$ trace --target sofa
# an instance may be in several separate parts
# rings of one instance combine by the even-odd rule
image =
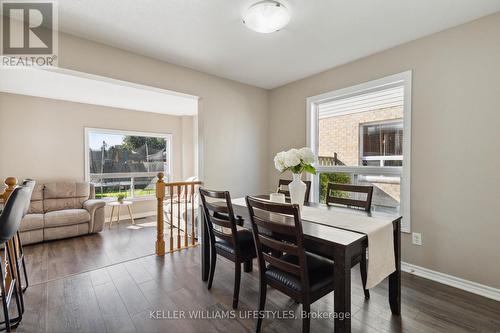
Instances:
[[[52,182],[54,183],[38,184],[34,188],[28,213],[21,222],[20,230],[20,234],[23,244],[29,244],[95,233],[102,231],[104,226],[104,218],[105,202],[101,200],[96,200],[94,188],[92,184],[80,182]]]

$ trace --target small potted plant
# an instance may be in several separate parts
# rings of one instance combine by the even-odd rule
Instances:
[[[126,194],[121,192],[119,194],[118,192],[117,199],[120,204],[122,204],[125,198],[126,198]]]

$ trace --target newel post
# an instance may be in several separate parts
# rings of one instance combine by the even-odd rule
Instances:
[[[7,178],[6,178],[4,184],[5,182],[6,187],[4,190],[4,192],[0,194],[1,198],[2,198],[4,203],[6,202],[10,195],[14,190],[16,187],[18,182],[16,178],[14,177],[9,177]]]
[[[156,251],[156,255],[161,256],[165,256],[164,226],[163,202],[165,195],[165,184],[163,180],[164,174],[160,172],[158,175],[158,180],[156,184],[157,211],[157,232]]]
[[[0,193],[0,199],[2,199],[4,206],[7,201],[9,197],[16,187],[18,182],[16,178],[14,177],[7,177],[4,182],[6,186],[3,193]],[[6,285],[10,288],[10,286],[12,281],[12,277],[10,274],[9,270],[7,268],[6,272],[5,281]],[[8,260],[6,256],[1,259],[2,260],[2,264],[4,268],[7,267],[9,261]],[[12,252],[13,250],[13,241],[12,239],[7,242],[7,246],[9,247]],[[17,278],[16,270],[14,270],[14,274]],[[15,262],[14,265],[18,265]]]

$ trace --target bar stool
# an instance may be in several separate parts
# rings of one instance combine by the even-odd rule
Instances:
[[[26,266],[24,257],[24,253],[22,244],[19,229],[16,233],[16,238],[17,248],[19,251],[18,256],[19,254],[18,261],[18,267],[22,265],[22,269],[24,277],[25,284],[26,285],[22,286],[21,281],[21,277],[19,277],[19,287],[22,293],[26,291],[29,285]],[[34,188],[36,184],[36,181],[31,179],[25,179],[21,185],[30,189],[30,193],[29,198],[30,198],[26,203],[23,213],[23,218],[25,217],[29,210],[31,202],[31,198]],[[21,301],[23,308],[24,312],[24,303],[21,294]]]
[[[27,201],[30,201],[31,195],[31,191],[29,187],[20,186],[14,189],[6,203],[0,217],[0,245],[3,245],[5,263],[6,267],[2,267],[4,261],[0,260],[0,289],[5,320],[1,324],[6,324],[0,330],[5,330],[10,333],[11,328],[18,326],[22,319],[23,311],[21,307],[20,296],[17,279],[19,275],[19,271],[16,260],[17,256],[16,246],[12,246],[9,242],[16,234],[19,228],[23,215]],[[9,307],[12,296],[14,295],[18,314],[17,317],[10,318]]]

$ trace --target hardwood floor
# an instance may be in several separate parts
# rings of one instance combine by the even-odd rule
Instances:
[[[250,332],[254,330],[256,319],[243,316],[256,309],[258,294],[258,269],[256,264],[252,273],[242,273],[239,311],[236,319],[221,319],[217,318],[199,319],[189,318],[189,311],[204,310],[203,315],[221,314],[225,311],[231,311],[233,280],[233,263],[218,257],[213,287],[209,292],[200,278],[200,252],[199,248],[168,254],[163,258],[153,255],[155,229],[131,230],[124,227],[115,232],[48,243],[26,248],[29,269],[32,283],[25,295],[26,311],[18,332],[230,332]],[[387,299],[387,283],[383,283],[371,290],[371,300],[365,301],[358,274],[353,271],[352,309],[353,313],[352,332],[500,332],[500,303],[404,273],[402,291],[402,317],[392,316]],[[299,312],[301,307],[276,290],[269,290],[265,310]],[[290,319],[264,319],[262,332],[300,332],[301,321]],[[311,332],[324,332],[333,330],[333,319],[311,319]],[[312,311],[332,312],[334,295],[330,294],[312,305]],[[175,316],[174,310],[183,310],[186,317],[181,319],[151,318],[151,311],[157,317]]]
[[[28,273],[30,280],[30,284],[36,284],[99,268],[152,254],[154,253],[154,242],[156,238],[156,217],[149,217],[136,220],[136,225],[131,225],[129,220],[122,220],[118,226],[115,222],[110,230],[107,223],[104,230],[100,233],[63,240],[59,240],[38,244],[24,246],[27,266],[30,268]]]

